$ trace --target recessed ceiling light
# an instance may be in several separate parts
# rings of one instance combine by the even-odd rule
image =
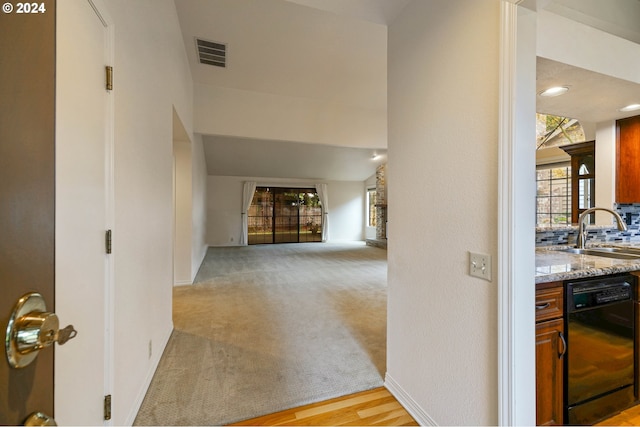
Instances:
[[[545,90],[539,93],[540,96],[547,97],[552,97],[561,95],[565,93],[569,90],[569,87],[565,86],[555,86],[557,87],[552,87]]]
[[[619,109],[619,111],[623,112],[627,112],[631,111],[640,110],[640,104],[631,104]]]

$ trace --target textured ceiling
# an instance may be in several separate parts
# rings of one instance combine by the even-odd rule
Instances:
[[[177,11],[192,75],[195,83],[298,98],[308,98],[324,102],[386,110],[386,65],[387,31],[386,26],[283,0],[175,0]],[[227,68],[219,68],[199,63],[196,57],[195,37],[228,45]],[[370,5],[382,4],[381,0],[377,0]]]
[[[626,113],[621,112],[617,109],[633,103],[640,103],[640,86],[636,83],[623,80],[542,58],[537,59],[537,93],[551,86],[560,85],[569,86],[570,90],[567,94],[552,98],[537,97],[538,112],[575,118],[580,120],[595,123],[638,115],[638,111]],[[538,0],[538,4],[546,10],[635,43],[640,45],[640,0]]]
[[[345,16],[368,21],[380,24],[388,25],[411,0],[307,0],[286,0],[288,1],[334,13],[338,15]]]
[[[634,42],[640,44],[640,0],[539,0],[539,4],[543,5],[544,9],[554,13],[595,28]]]
[[[269,141],[217,136],[204,136],[203,140],[208,174],[223,176],[271,177],[278,178],[285,177],[292,178],[349,181],[363,181],[373,175],[378,165],[386,162],[386,150],[337,147],[315,144],[305,144],[281,141]],[[373,158],[378,153],[379,158]]]
[[[342,181],[364,181],[375,173],[377,166],[386,162],[386,150],[378,150],[359,148],[334,147],[317,144],[305,144],[282,141],[270,141],[218,136],[203,136],[205,157],[207,161],[207,171],[209,175],[312,179]],[[374,159],[375,154],[380,156]]]
[[[386,49],[387,25],[410,0],[175,0],[177,10],[193,78],[196,83],[295,97],[309,98],[327,102],[386,110]],[[354,151],[290,142],[238,139],[204,136],[209,174],[276,177],[342,179],[367,179],[369,171],[371,151],[362,150],[362,158]],[[572,87],[568,94],[554,98],[538,98],[538,111],[575,118],[588,122],[600,122],[638,114],[617,112],[619,108],[630,103],[640,102],[640,92],[637,84],[540,58],[537,65],[538,92],[551,85],[566,85]],[[538,0],[538,4],[545,9],[637,43],[640,43],[640,0]],[[228,69],[220,69],[200,64],[195,59],[195,36],[228,44]]]
[[[617,110],[627,105],[634,103],[640,103],[640,85],[635,83],[619,79],[543,58],[537,58],[537,93],[553,86],[567,86],[571,89],[565,94],[557,97],[537,97],[537,112],[573,118],[585,122],[595,123],[638,115],[639,111],[623,113]]]
[[[351,106],[385,112],[387,101],[387,28],[384,24],[394,17],[409,1],[403,0],[175,0],[176,7],[194,83],[290,97],[311,99],[321,104]],[[370,160],[374,150],[332,147],[303,143],[210,136],[204,136],[208,173],[214,175],[323,179],[330,180],[365,180],[375,172],[376,162]],[[228,44],[228,65],[226,69],[199,64],[196,57],[195,37]]]

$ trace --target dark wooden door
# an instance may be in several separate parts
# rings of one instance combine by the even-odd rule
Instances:
[[[54,212],[55,190],[54,148],[55,90],[55,0],[43,0],[44,7],[35,13],[18,13],[18,2],[8,2],[14,6],[10,14],[6,8],[0,14],[0,260],[0,329],[4,338],[7,325],[13,306],[21,296],[34,290],[44,296],[49,311],[54,311]],[[41,350],[35,362],[25,368],[12,369],[7,362],[5,344],[3,339],[0,369],[0,424],[22,424],[32,412],[42,412],[53,416],[53,348]]]

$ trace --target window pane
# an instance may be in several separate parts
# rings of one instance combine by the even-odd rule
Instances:
[[[551,212],[554,213],[561,213],[566,215],[570,210],[570,201],[565,198],[552,198],[551,201]]]
[[[594,179],[581,179],[578,184],[579,186],[579,209],[586,209],[593,206],[592,202],[593,194],[592,190],[594,186]]]
[[[295,242],[322,242],[322,208],[317,194],[314,189],[295,189],[258,187],[248,213],[248,244]]]
[[[568,224],[571,220],[571,169],[568,165],[537,170],[537,187],[536,210],[537,225]]]
[[[571,217],[566,214],[552,214],[552,223],[555,224],[567,224],[570,222],[570,218]]]
[[[549,215],[545,214],[541,214],[537,215],[537,224],[540,226],[550,225],[550,219]]]
[[[546,180],[550,179],[550,175],[551,171],[550,169],[541,169],[537,170],[537,179],[538,181],[542,180]]]
[[[537,195],[540,196],[550,196],[551,192],[551,188],[550,181],[546,180],[542,181],[538,181],[537,191]]]
[[[570,182],[567,180],[552,180],[551,183],[551,197],[565,197],[570,194]]]

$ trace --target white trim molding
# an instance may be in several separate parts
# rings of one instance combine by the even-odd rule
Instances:
[[[535,133],[536,12],[506,0],[501,1],[500,57],[499,164],[498,193],[499,197],[498,276],[498,415],[499,425],[535,425],[536,420],[535,361],[535,322],[533,306],[535,299],[534,281],[535,273],[535,243],[533,230],[535,229],[535,183],[533,178],[535,173],[535,145],[530,137]]]
[[[438,425],[420,406],[388,373],[386,373],[384,386],[398,401],[417,422],[423,426],[436,426]]]
[[[129,426],[133,425],[147,393],[160,361],[173,332],[173,324],[165,333],[158,346],[158,350],[154,349],[153,356],[149,365],[149,368],[142,387],[139,392],[133,404],[132,408],[125,421],[124,425]]]

